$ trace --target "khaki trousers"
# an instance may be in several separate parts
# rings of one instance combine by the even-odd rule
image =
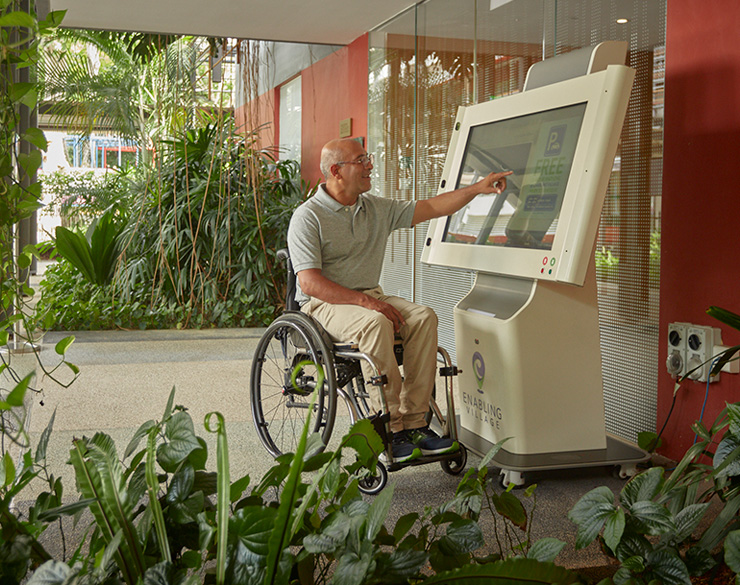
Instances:
[[[396,361],[393,349],[395,335],[392,323],[379,312],[354,305],[337,305],[311,299],[303,305],[302,311],[317,320],[334,340],[341,342],[356,342],[359,351],[371,355],[389,381],[383,389],[390,414],[391,430],[395,432],[424,426],[436,375],[437,333],[438,319],[432,308],[412,303],[402,298],[384,295],[381,287],[361,291],[398,308],[406,323],[399,332],[404,348],[404,376],[402,376]],[[374,409],[382,410],[380,400],[374,391],[370,389]],[[373,373],[363,360],[363,372],[368,382]]]

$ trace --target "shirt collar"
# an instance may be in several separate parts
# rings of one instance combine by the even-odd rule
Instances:
[[[329,195],[325,188],[326,184],[321,182],[314,197],[317,198],[318,202],[333,211],[339,211],[346,207]],[[363,207],[363,194],[360,194],[357,201],[357,205],[355,209],[358,210]]]

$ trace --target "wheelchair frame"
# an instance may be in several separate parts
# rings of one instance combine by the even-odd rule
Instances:
[[[336,415],[337,397],[341,397],[347,407],[352,425],[361,418],[370,418],[384,441],[386,465],[379,461],[376,470],[360,481],[360,490],[371,494],[379,492],[387,482],[387,471],[439,461],[444,471],[452,475],[461,473],[467,461],[467,451],[463,445],[454,453],[423,457],[400,464],[393,459],[390,441],[391,434],[388,414],[373,418],[370,396],[366,389],[366,383],[377,387],[384,413],[388,412],[386,398],[382,388],[388,380],[372,356],[359,351],[355,343],[334,343],[318,322],[301,312],[295,299],[296,281],[288,251],[278,250],[277,258],[286,262],[288,281],[285,312],[270,324],[258,343],[252,365],[250,384],[251,409],[256,430],[263,445],[275,458],[285,452],[294,451],[301,433],[319,375],[315,364],[320,364],[324,373],[323,389],[316,398],[312,431],[321,435],[321,444],[317,452],[325,448],[331,436]],[[438,353],[444,366],[438,371],[445,381],[445,396],[447,403],[447,417],[443,414],[435,400],[436,388],[431,399],[427,422],[436,419],[444,435],[459,442],[455,412],[452,379],[459,372],[444,349],[438,346]],[[366,362],[374,373],[369,381],[365,380],[361,365]],[[396,356],[400,366],[402,362],[402,346],[397,342]]]

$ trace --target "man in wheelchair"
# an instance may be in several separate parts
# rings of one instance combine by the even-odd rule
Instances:
[[[401,463],[426,455],[450,454],[458,449],[458,444],[447,437],[440,437],[428,427],[425,419],[436,376],[437,318],[432,309],[384,293],[379,285],[387,239],[392,231],[454,213],[480,194],[501,193],[506,187],[506,177],[510,172],[490,174],[477,183],[424,200],[404,201],[369,195],[373,159],[355,139],[332,140],[321,150],[321,170],[326,180],[314,195],[294,212],[288,232],[288,245],[293,268],[297,276],[297,298],[302,311],[318,321],[334,340],[356,342],[359,351],[373,356],[388,379],[383,390],[390,415],[393,459]],[[399,371],[394,352],[394,336],[400,336],[404,349],[404,377]],[[381,411],[379,397],[373,395],[373,405],[376,411]]]

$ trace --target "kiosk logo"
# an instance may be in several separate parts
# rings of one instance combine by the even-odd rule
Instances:
[[[567,125],[563,124],[563,125],[554,126],[550,129],[544,156],[555,156],[560,154],[562,149]]]
[[[482,386],[484,378],[485,372],[485,366],[484,361],[482,355],[478,352],[473,353],[472,361],[473,369],[477,384],[479,393],[483,394]]]

